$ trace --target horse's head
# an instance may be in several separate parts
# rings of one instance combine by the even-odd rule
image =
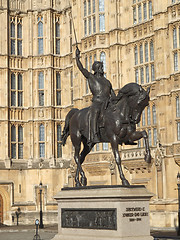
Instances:
[[[150,88],[148,88],[146,92],[139,84],[135,83],[130,83],[126,85],[119,91],[118,96],[119,98],[124,97],[126,98],[128,107],[129,107],[129,116],[133,122],[137,124],[138,122],[139,124],[140,120],[142,112],[147,105],[148,107],[149,101],[149,96]]]

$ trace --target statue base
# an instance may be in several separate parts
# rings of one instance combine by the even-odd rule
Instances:
[[[149,211],[149,200],[153,195],[147,191],[144,186],[132,186],[126,187],[119,185],[121,186],[95,186],[75,188],[64,188],[54,197],[58,203],[58,233],[52,240],[151,240],[154,238],[150,236]]]

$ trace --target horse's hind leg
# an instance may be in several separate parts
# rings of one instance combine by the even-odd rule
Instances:
[[[83,140],[83,143],[84,147],[80,155],[80,165],[84,162],[85,158],[87,155],[91,150],[95,144],[93,144],[90,146],[87,145],[87,140]],[[87,184],[87,179],[83,170],[80,172],[81,176],[81,184],[84,186],[88,185]],[[82,170],[82,167],[81,168]]]
[[[81,165],[83,161],[82,161],[84,154],[84,149],[82,152],[80,157],[80,153],[81,139],[81,138],[76,136],[78,136],[78,134],[74,135],[71,135],[71,139],[75,149],[74,158],[77,165],[77,168],[75,177],[76,187],[82,186],[81,185],[82,182],[82,185],[87,185],[87,180],[85,176],[85,174],[83,170]],[[79,173],[81,176],[81,181],[80,183],[79,177]]]

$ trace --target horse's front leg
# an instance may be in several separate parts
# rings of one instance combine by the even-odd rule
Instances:
[[[123,171],[122,172],[121,160],[118,149],[118,142],[116,137],[114,135],[114,137],[111,141],[111,145],[114,156],[115,157],[116,163],[118,167],[119,172],[121,180],[122,180],[122,185],[127,186],[129,186],[130,185],[128,181],[125,177]]]
[[[74,159],[77,165],[76,173],[75,178],[76,187],[80,187],[81,185],[79,178],[79,175],[81,167],[79,159],[80,146],[78,145],[79,146],[75,146],[75,148]]]
[[[136,131],[131,134],[129,140],[134,141],[136,141],[142,138],[144,138],[145,144],[145,160],[147,163],[151,163],[151,157],[149,144],[147,132],[144,130],[142,131]]]

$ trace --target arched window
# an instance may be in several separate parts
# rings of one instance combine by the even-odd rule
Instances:
[[[153,143],[155,147],[157,143],[157,128],[153,128]]]
[[[91,0],[88,0],[88,15],[92,14],[91,13]]]
[[[96,5],[96,1],[94,0],[93,0],[93,13],[95,13],[96,6],[95,3]]]
[[[153,14],[152,13],[152,1],[149,1],[149,19],[151,19]]]
[[[56,72],[56,103],[57,105],[61,105],[61,76],[59,72]]]
[[[44,126],[42,123],[39,127],[39,156],[40,158],[45,157],[45,131]]]
[[[177,122],[177,140],[180,141],[180,122]]]
[[[151,64],[151,81],[154,81],[155,79],[155,75],[154,64]]]
[[[23,127],[22,126],[18,126],[18,159],[23,159]]]
[[[145,3],[147,2],[143,3],[143,10],[144,20],[147,20],[147,3]]]
[[[22,75],[21,73],[15,74],[16,73],[11,73],[11,106],[16,106],[21,107],[23,104],[23,80]]]
[[[96,16],[93,16],[93,33],[96,33]]]
[[[61,136],[61,126],[59,123],[57,126],[57,158],[63,157],[62,156],[62,151]]]
[[[152,106],[152,110],[153,124],[155,125],[157,123],[156,118],[156,106],[154,105]]]
[[[38,54],[43,54],[43,18],[38,17]]]
[[[138,20],[140,24],[142,21],[142,11],[141,4],[139,4],[138,7]]]
[[[141,84],[144,84],[144,68],[142,66],[140,69],[140,72]]]
[[[143,110],[142,115],[142,126],[145,126],[145,110]]]
[[[146,65],[145,70],[146,68],[145,72],[146,70],[146,83],[149,83],[149,65]]]
[[[44,89],[44,76],[43,72],[40,72],[39,75],[39,89]]]
[[[150,107],[148,105],[147,110],[147,125],[150,125],[151,124],[151,120]]]
[[[22,53],[22,25],[20,21],[17,26],[17,55],[20,55],[21,57]]]
[[[133,7],[133,24],[136,24],[137,22],[136,11],[136,7]]]
[[[39,141],[44,141],[45,139],[44,130],[44,126],[42,123],[39,128]]]
[[[10,33],[11,41],[11,54],[14,55],[15,53],[15,27],[14,18],[12,23],[11,21],[11,35]]]
[[[60,25],[57,21],[55,26],[56,32],[56,54],[60,54]]]
[[[149,58],[148,53],[148,43],[146,41],[145,46],[145,62],[148,62],[148,56]]]
[[[87,19],[85,19],[84,22],[84,35],[87,36]]]
[[[103,14],[99,14],[99,28],[100,32],[104,32],[105,30],[105,15]]]
[[[99,0],[99,30],[100,32],[104,32],[105,30],[105,12],[104,14],[105,9],[104,4],[104,0]]]
[[[179,96],[177,96],[176,99],[176,117],[180,117],[180,107]]]
[[[84,17],[86,17],[87,13],[87,4],[86,0],[84,2]]]
[[[139,73],[138,69],[139,68],[135,69],[135,81],[138,85],[139,83]]]
[[[103,62],[104,71],[106,72],[106,56],[105,52],[101,52],[100,57],[100,61]]]
[[[178,55],[177,51],[175,52],[174,53],[174,71],[178,71]]]
[[[90,72],[92,72],[92,55],[90,55],[89,60],[89,64]]]
[[[149,146],[152,146],[152,142],[151,129],[148,129],[148,134]]]
[[[23,87],[22,74],[18,74],[18,106],[22,106],[23,104]]]
[[[11,127],[11,157],[12,159],[16,159],[16,128],[13,124]]]
[[[140,63],[143,63],[143,45],[141,43],[140,48]]]
[[[17,129],[16,126],[12,125],[11,128],[11,158],[14,159],[18,158],[19,159],[23,159],[23,127],[21,125],[17,126]]]
[[[11,76],[11,106],[16,106],[16,78],[14,73],[12,73]]]
[[[150,60],[153,61],[154,59],[154,44],[152,40],[150,43]]]
[[[89,30],[89,35],[91,35],[92,31],[92,27],[91,18],[88,18],[88,22]]]
[[[38,81],[39,91],[38,89],[39,95],[39,106],[44,106],[44,73],[42,72],[40,72],[38,76]]]
[[[134,51],[135,65],[139,64],[138,63],[138,51],[137,46],[135,46]]]
[[[10,37],[16,38],[15,37],[15,25],[14,21],[12,22],[11,23],[11,33]]]
[[[104,0],[99,0],[99,12],[104,12]]]
[[[10,51],[12,55],[16,55],[15,54],[22,56],[22,18],[18,17],[11,17],[10,30],[10,44],[11,46]]]
[[[177,47],[177,30],[175,27],[173,30],[173,48],[176,49]]]
[[[16,128],[13,124],[11,127],[11,141],[14,142],[16,141]]]

